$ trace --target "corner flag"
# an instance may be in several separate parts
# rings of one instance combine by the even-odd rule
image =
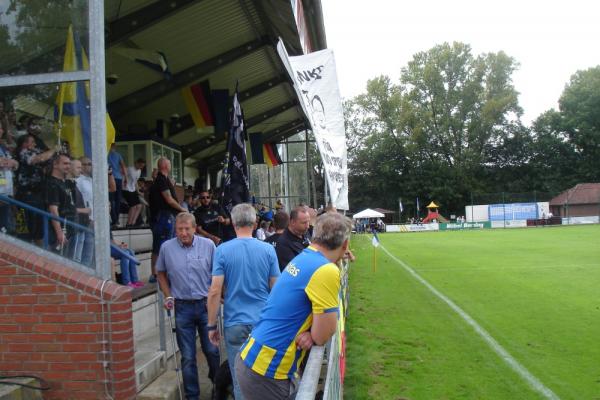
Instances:
[[[61,82],[55,105],[55,120],[58,126],[58,141],[64,140],[68,142],[71,156],[75,158],[83,156],[91,157],[91,118],[89,97],[90,93],[89,81]],[[71,24],[68,29],[63,67],[63,72],[69,72],[83,70],[89,70],[89,64],[88,59],[78,37],[74,35]],[[107,150],[115,138],[115,129],[107,113],[106,116]]]
[[[380,243],[379,240],[378,236],[376,231],[373,231],[372,245],[375,247],[378,247]]]

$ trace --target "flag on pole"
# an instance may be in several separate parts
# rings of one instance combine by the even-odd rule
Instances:
[[[234,95],[230,121],[230,127],[227,142],[226,165],[222,180],[222,205],[230,212],[233,207],[240,203],[249,202],[250,198],[249,193],[249,185],[245,138],[246,134],[243,113],[239,99],[238,89],[236,84],[236,90]]]
[[[378,247],[380,243],[379,240],[377,233],[374,229],[373,232],[372,244],[374,247]]]
[[[283,163],[277,148],[277,144],[273,143],[263,143],[263,133],[250,133],[250,141],[252,160],[252,164],[266,164],[270,167],[274,167]]]
[[[402,201],[403,200],[399,199],[399,210],[401,214],[403,211],[403,206]]]
[[[416,199],[416,206],[418,212],[420,208],[419,200],[418,196]]]
[[[55,120],[57,124],[57,134],[59,142],[64,141],[68,142],[68,147],[72,157],[77,158],[84,156],[91,157],[91,137],[90,88],[88,81],[61,83],[55,105]],[[84,49],[81,44],[78,36],[74,35],[72,27],[69,25],[63,67],[63,72],[69,72],[83,70],[89,70],[89,63]],[[115,139],[115,129],[107,112],[106,117],[106,128],[107,150]]]
[[[280,165],[283,163],[281,158],[277,149],[277,145],[274,143],[265,143],[263,146],[263,156],[264,160],[269,167],[272,167]]]
[[[182,89],[182,93],[186,107],[188,110],[196,127],[201,128],[214,125],[214,119],[213,115],[210,86],[208,80],[198,83]]]

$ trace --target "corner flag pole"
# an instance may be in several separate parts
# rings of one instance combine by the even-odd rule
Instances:
[[[372,272],[375,272],[377,268],[376,263],[377,265],[377,259],[376,255],[377,251],[377,247],[379,246],[379,240],[376,231],[373,231],[373,235],[372,244],[373,248],[372,267]]]

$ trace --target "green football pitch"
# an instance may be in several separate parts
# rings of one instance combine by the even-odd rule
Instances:
[[[370,235],[353,235],[351,246],[358,260],[349,267],[349,311],[346,328],[347,335],[345,399],[487,399],[600,399],[600,225],[588,226],[419,233],[381,234],[375,265]]]

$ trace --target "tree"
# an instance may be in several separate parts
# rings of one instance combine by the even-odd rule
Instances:
[[[502,148],[510,144],[515,145],[525,134],[519,120],[522,111],[518,104],[518,94],[512,84],[511,75],[517,67],[516,61],[502,52],[472,56],[470,46],[461,43],[445,44],[417,53],[401,72],[400,83],[396,85],[387,77],[379,77],[368,82],[366,92],[346,103],[347,134],[357,136],[356,144],[350,152],[351,194],[354,209],[358,199],[359,206],[379,204],[396,209],[398,196],[407,199],[416,198],[438,200],[449,212],[461,212],[470,191],[490,189],[486,181],[493,164],[507,158]]]
[[[573,144],[562,128],[563,120],[560,112],[553,109],[542,114],[533,122],[532,127],[533,136],[530,157],[530,167],[535,173],[536,189],[547,192],[557,193],[578,183],[579,178],[578,173],[579,157]]]
[[[573,145],[580,156],[578,173],[581,181],[596,182],[600,181],[600,65],[583,71],[576,72],[571,78],[559,100],[560,119],[554,126],[558,130],[562,131]]]

